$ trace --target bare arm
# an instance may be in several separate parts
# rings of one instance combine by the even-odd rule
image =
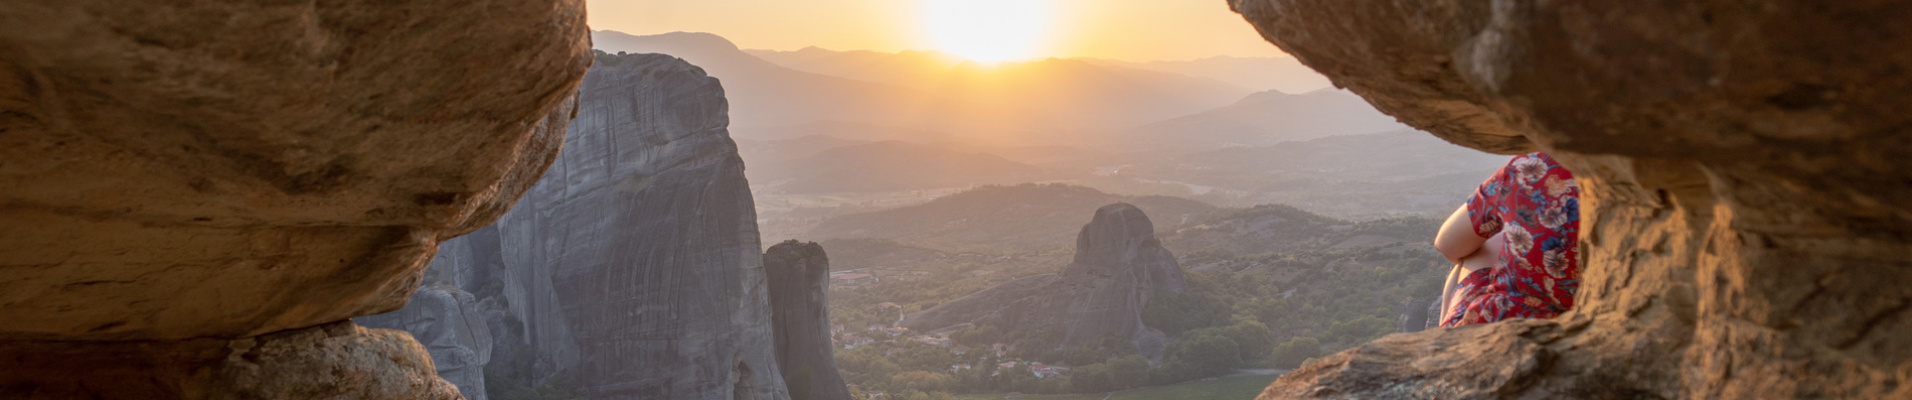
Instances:
[[[1462,267],[1456,265],[1447,276],[1443,285],[1442,295],[1439,299],[1440,303],[1439,324],[1444,324],[1448,317],[1452,303],[1454,292],[1461,276]]]
[[[1458,264],[1465,258],[1481,250],[1486,238],[1480,236],[1475,232],[1466,206],[1462,205],[1444,222],[1438,233],[1434,243],[1436,249],[1447,259]]]

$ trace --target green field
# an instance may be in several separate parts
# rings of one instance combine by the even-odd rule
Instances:
[[[1239,376],[1165,386],[1141,388],[1107,394],[1069,395],[1030,395],[1017,397],[1017,400],[1118,400],[1251,400],[1279,376],[1271,375],[1244,375]],[[957,396],[960,400],[989,400],[1002,399],[1004,394],[971,394]]]

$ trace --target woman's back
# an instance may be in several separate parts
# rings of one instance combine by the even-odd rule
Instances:
[[[1579,223],[1578,188],[1571,173],[1542,152],[1517,157],[1479,187],[1466,206],[1475,234],[1492,239],[1485,246],[1496,254],[1491,267],[1473,272],[1462,279],[1453,310],[1443,325],[1454,326],[1497,321],[1508,318],[1550,318],[1571,309],[1580,282],[1577,249],[1577,235]]]

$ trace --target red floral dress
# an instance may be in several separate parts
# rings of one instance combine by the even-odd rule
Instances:
[[[1442,325],[1448,327],[1494,322],[1510,318],[1550,318],[1571,309],[1579,284],[1577,237],[1579,222],[1578,188],[1571,173],[1543,152],[1517,156],[1478,188],[1466,205],[1474,231],[1482,237],[1492,238],[1497,233],[1504,242],[1493,267],[1475,271],[1460,282],[1452,312]]]

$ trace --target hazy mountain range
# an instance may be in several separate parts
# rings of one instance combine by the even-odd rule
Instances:
[[[1096,59],[1052,59],[984,65],[934,51],[876,52],[809,48],[793,51],[744,50],[722,37],[699,32],[639,36],[610,31],[595,31],[594,46],[610,52],[658,52],[685,59],[721,80],[730,105],[731,131],[748,165],[747,172],[761,203],[805,216],[764,209],[762,216],[780,228],[799,229],[818,218],[852,210],[820,211],[848,204],[859,210],[920,202],[949,191],[993,184],[1064,182],[1121,194],[1181,196],[1230,207],[1279,202],[1342,218],[1434,213],[1452,206],[1504,159],[1453,146],[1403,126],[1351,93],[1326,87],[1326,81],[1291,58],[1213,58],[1184,61],[1131,62]]]
[[[733,128],[742,138],[767,129],[829,121],[852,122],[899,128],[961,133],[976,139],[997,141],[1022,137],[1051,138],[1053,134],[1033,135],[1029,132],[1067,132],[1085,128],[1115,129],[1188,114],[1232,103],[1252,91],[1210,79],[1058,59],[987,67],[972,63],[952,64],[912,53],[877,56],[870,53],[817,54],[807,69],[843,75],[834,75],[793,69],[747,53],[719,36],[699,33],[672,33],[639,37],[611,31],[595,31],[595,46],[606,51],[665,53],[690,61],[722,80],[732,104]]]
[[[1364,99],[1351,93],[1337,90],[1319,90],[1300,94],[1290,94],[1277,91],[1267,91],[1253,94],[1233,104],[1195,114],[1150,124],[1133,130],[1133,139],[1150,148],[1204,149],[1240,146],[1266,146],[1285,141],[1301,141],[1325,137],[1412,129],[1373,109]]]
[[[985,152],[966,151],[943,146],[896,141],[882,141],[873,143],[853,144],[821,150],[807,156],[777,161],[766,160],[755,165],[748,171],[762,171],[750,174],[755,185],[774,185],[785,193],[808,194],[818,193],[877,192],[1018,183],[1038,180],[1042,177],[1043,169]]]

